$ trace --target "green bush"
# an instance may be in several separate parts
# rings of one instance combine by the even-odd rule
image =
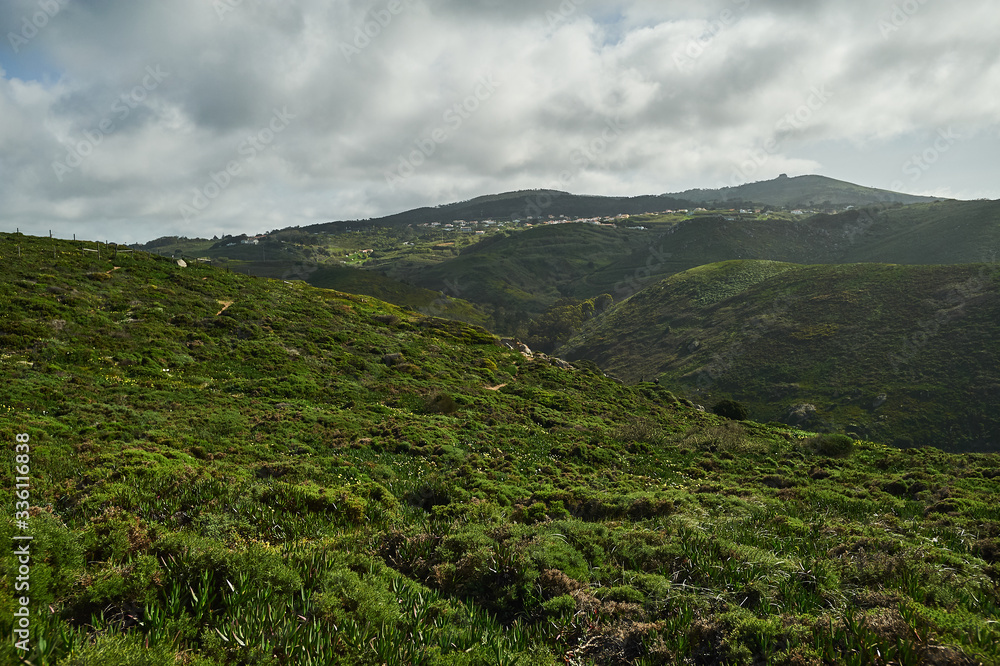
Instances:
[[[544,602],[541,607],[543,613],[546,617],[555,618],[570,615],[576,610],[576,601],[571,595],[561,595]]]
[[[747,420],[749,417],[749,412],[746,406],[736,401],[727,399],[714,404],[713,411],[717,415],[734,420]]]
[[[638,590],[632,587],[626,586],[617,586],[615,587],[608,587],[598,588],[594,593],[596,597],[606,602],[634,603],[641,604],[645,602],[645,596]]]
[[[811,447],[814,453],[824,455],[835,457],[844,457],[848,456],[852,453],[854,445],[854,441],[851,437],[841,434],[822,434],[807,440],[807,444]]]

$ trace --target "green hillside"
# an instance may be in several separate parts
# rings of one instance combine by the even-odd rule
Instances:
[[[459,256],[408,274],[410,280],[428,288],[448,284],[453,285],[457,296],[499,312],[495,319],[503,323],[503,313],[538,314],[562,296],[570,294],[572,285],[589,274],[634,253],[635,249],[646,244],[646,232],[582,224],[561,224],[534,228],[507,235],[498,235],[463,250]],[[600,292],[585,297],[597,296]]]
[[[798,208],[840,206],[848,205],[861,206],[888,203],[914,204],[936,201],[933,197],[918,196],[867,187],[818,175],[806,175],[790,178],[783,175],[775,179],[716,189],[693,189],[680,193],[664,195],[703,204],[710,203],[740,202],[760,204],[783,208]]]
[[[329,266],[310,273],[306,281],[313,286],[354,294],[369,295],[390,303],[433,316],[457,320],[480,325],[486,324],[489,318],[467,301],[451,297],[441,292],[436,292],[411,285],[392,279],[377,272],[334,266]]]
[[[305,231],[334,233],[363,226],[396,227],[462,219],[522,220],[564,216],[572,217],[613,216],[620,214],[636,215],[670,210],[694,208],[703,204],[753,203],[779,208],[819,208],[901,203],[906,204],[933,202],[937,198],[911,195],[862,186],[818,175],[807,175],[792,178],[782,177],[772,180],[718,189],[693,189],[681,193],[630,197],[583,195],[548,189],[526,190],[481,196],[465,201],[419,208],[373,219],[329,222],[305,227]]]
[[[898,450],[873,443],[727,419],[694,409],[653,384],[625,386],[579,365],[513,352],[482,328],[399,309],[375,299],[173,261],[144,253],[82,252],[92,244],[0,234],[0,367],[4,388],[0,417],[9,456],[2,475],[10,519],[2,524],[0,616],[7,639],[0,646],[0,663],[123,666],[331,664],[839,664],[998,663],[1000,656],[1000,509],[994,499],[1000,461],[995,454],[952,455],[933,449]],[[757,279],[732,278],[725,291],[688,286],[691,297],[713,300]]]
[[[701,265],[736,259],[772,260],[806,264],[874,262],[910,264],[939,264],[989,262],[1000,245],[1000,201],[946,202],[870,208],[790,219],[784,216],[743,216],[726,211],[708,212],[693,216],[661,216],[634,222],[645,230],[615,229],[580,224],[547,226],[495,237],[464,250],[460,256],[411,269],[386,267],[390,273],[434,290],[448,283],[462,285],[461,297],[481,307],[523,311],[534,317],[562,295],[584,300],[607,292],[619,301],[657,280]]]
[[[732,261],[692,268],[644,290],[595,320],[559,351],[568,358],[586,358],[629,382],[658,378],[666,386],[704,404],[732,398],[749,405],[752,417],[762,421],[786,420],[826,430],[846,432],[888,443],[930,445],[942,448],[1000,450],[1000,306],[998,265],[914,266],[867,264],[802,266],[772,262]],[[816,408],[806,414],[794,407],[808,404]]]
[[[891,208],[877,216],[852,218],[852,212],[814,220],[817,224],[831,229],[831,234],[846,234],[851,241],[842,256],[845,261],[917,264],[941,264],[987,262],[995,261],[1000,250],[1000,201],[950,201]]]

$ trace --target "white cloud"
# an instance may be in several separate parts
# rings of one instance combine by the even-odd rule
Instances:
[[[741,176],[756,180],[784,173],[818,172],[883,187],[900,179],[899,156],[922,150],[935,131],[948,127],[993,149],[955,151],[912,184],[924,191],[973,192],[999,198],[993,161],[1000,124],[1000,46],[996,41],[1000,17],[986,1],[892,3],[771,0],[716,0],[704,3],[654,0],[527,2],[424,0],[325,3],[318,0],[243,0],[221,15],[203,0],[177,0],[168,6],[73,0],[17,51],[0,44],[0,220],[11,229],[145,240],[164,234],[208,235],[380,215],[498,191],[559,185],[584,194],[643,194],[715,186]],[[182,209],[234,161],[240,168],[196,218],[185,221]],[[68,174],[52,167],[110,119],[112,126]],[[264,131],[277,110],[286,109],[295,117],[249,158],[246,141]],[[17,30],[36,3],[13,0],[0,10],[2,34]],[[157,86],[130,97],[153,67],[169,73]],[[408,163],[413,174],[388,186],[385,175]]]

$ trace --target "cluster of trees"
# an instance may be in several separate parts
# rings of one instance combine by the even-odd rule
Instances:
[[[567,297],[559,299],[542,314],[529,322],[518,335],[533,349],[547,353],[551,352],[560,344],[570,339],[582,326],[585,322],[600,314],[613,305],[613,297],[608,294],[603,294],[583,301]]]

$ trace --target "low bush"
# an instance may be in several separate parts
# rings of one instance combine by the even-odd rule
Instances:
[[[808,439],[806,442],[807,446],[816,454],[834,457],[847,457],[852,453],[854,446],[854,441],[851,437],[841,434],[822,434]]]

